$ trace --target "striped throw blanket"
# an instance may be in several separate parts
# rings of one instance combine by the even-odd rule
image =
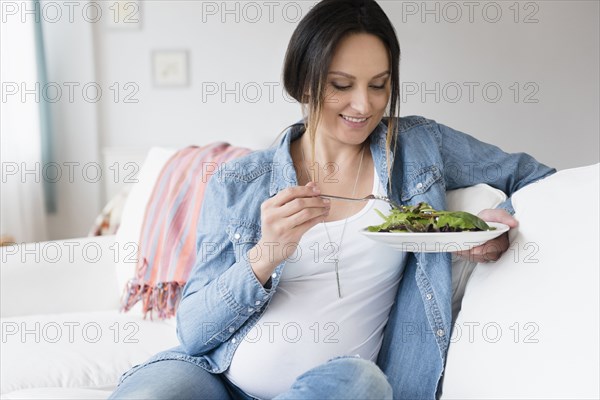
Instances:
[[[175,315],[181,296],[181,292],[196,261],[196,234],[205,188],[212,175],[221,164],[249,153],[249,149],[230,146],[230,144],[220,142],[201,147],[188,147],[178,151],[165,164],[154,186],[153,191],[147,205],[138,247],[138,254],[135,277],[129,281],[122,297],[122,311],[129,311],[137,302],[142,301],[144,317],[150,312],[151,319],[154,311],[161,320]]]

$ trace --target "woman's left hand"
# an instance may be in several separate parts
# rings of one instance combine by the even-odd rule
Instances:
[[[507,232],[481,245],[468,250],[456,252],[457,255],[475,262],[488,262],[498,260],[503,253],[508,249],[510,245],[508,237],[508,232]],[[498,222],[508,225],[511,229],[518,227],[518,222],[513,216],[503,209],[485,209],[477,215],[486,222]]]

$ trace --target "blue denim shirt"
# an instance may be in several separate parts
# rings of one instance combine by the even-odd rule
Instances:
[[[261,237],[260,204],[283,189],[298,184],[290,152],[290,143],[304,133],[303,124],[299,122],[288,129],[278,144],[269,149],[255,152],[222,166],[213,176],[207,187],[198,228],[197,262],[185,287],[177,315],[177,332],[181,346],[155,355],[149,362],[164,359],[178,359],[192,362],[213,373],[221,373],[227,369],[240,342],[257,322],[277,290],[285,262],[277,266],[268,284],[263,287],[254,275],[246,255]],[[526,153],[508,154],[494,146],[483,143],[470,136],[419,116],[398,118],[398,142],[391,157],[394,161],[390,197],[400,204],[414,204],[424,200],[437,209],[446,209],[446,191],[481,183],[486,183],[510,195],[522,187],[556,171],[537,162]],[[451,262],[449,253],[410,253],[394,306],[391,311],[378,361],[393,387],[395,398],[434,398],[442,375],[451,333]],[[380,183],[388,190],[386,148],[387,119],[383,119],[370,136],[370,147]],[[513,213],[510,198],[499,206]]]

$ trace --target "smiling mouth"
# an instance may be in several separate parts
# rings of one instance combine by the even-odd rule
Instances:
[[[369,117],[358,118],[356,117],[352,117],[340,114],[341,117],[346,120],[350,122],[358,123],[365,122]]]

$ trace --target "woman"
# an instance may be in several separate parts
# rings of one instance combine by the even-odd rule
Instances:
[[[409,204],[426,201],[437,209],[445,209],[445,191],[484,182],[511,194],[518,189],[553,172],[525,154],[512,155],[423,117],[397,118],[399,87],[399,45],[390,21],[375,1],[325,0],[317,4],[299,24],[290,41],[284,67],[284,84],[289,94],[304,105],[305,119],[290,127],[276,146],[255,153],[222,168],[209,183],[199,225],[198,262],[186,286],[176,319],[181,346],[159,354],[125,374],[112,398],[393,398],[435,398],[442,373],[451,330],[451,271],[449,254],[399,253],[361,236],[358,230],[381,221],[374,210],[389,211],[387,204],[373,201],[356,203],[328,200],[322,194],[356,197],[377,193],[390,196],[396,203]],[[495,260],[509,247],[506,234],[464,254],[479,261]],[[483,219],[516,226],[509,199],[498,209],[482,212]],[[489,165],[501,165],[500,174],[485,174]]]

